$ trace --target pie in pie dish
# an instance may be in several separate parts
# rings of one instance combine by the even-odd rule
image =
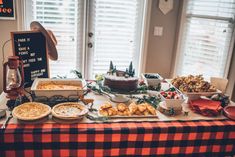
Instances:
[[[63,119],[67,120],[65,119],[80,119],[84,117],[84,114],[85,116],[88,112],[88,109],[84,106],[76,102],[65,102],[67,103],[62,103],[55,105],[52,109],[52,115],[57,118]]]
[[[28,102],[23,104],[22,104],[14,108],[12,113],[14,117],[15,117],[20,120],[36,120],[40,119],[49,115],[51,111],[51,108],[47,105],[42,103],[34,102]]]

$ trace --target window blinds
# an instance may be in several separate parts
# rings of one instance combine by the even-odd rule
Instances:
[[[84,7],[85,0],[27,0],[26,3],[27,14],[26,18],[27,26],[33,20],[37,20],[47,29],[51,29],[57,38],[58,42],[57,48],[59,57],[58,56],[58,61],[50,61],[50,69],[51,77],[54,77],[58,75],[63,76],[69,76],[71,70],[76,69],[80,71],[82,69],[86,69],[85,74],[86,78],[93,79],[96,74],[107,73],[111,59],[117,67],[117,69],[124,70],[129,67],[130,61],[133,61],[134,67],[138,72],[141,35],[144,1],[145,0],[86,0],[89,6]],[[90,41],[94,46],[91,48],[84,48],[83,45],[87,45]],[[89,32],[93,33],[93,37],[88,37],[88,34],[85,34],[85,29]],[[84,18],[89,21],[86,24],[88,28],[84,28]],[[84,16],[85,9],[89,9],[87,17]],[[87,44],[81,43],[84,41],[88,42]],[[84,40],[84,35],[88,39]],[[84,62],[83,58],[87,59]],[[85,49],[87,52],[83,52]],[[84,53],[85,56],[81,55]]]
[[[90,30],[94,35],[93,39],[89,39],[93,42],[93,48],[90,53],[90,66],[89,70],[90,77],[94,77],[95,74],[99,74],[106,73],[109,67],[110,60],[114,62],[112,63],[117,66],[117,69],[124,70],[129,67],[130,61],[133,61],[135,69],[137,70],[139,61],[139,47],[141,28],[141,23],[143,16],[142,8],[143,6],[143,1],[137,0],[91,0],[90,7]]]
[[[212,0],[208,1],[202,0],[189,0],[187,4],[186,13],[186,17],[183,29],[183,33],[181,43],[181,51],[180,64],[178,68],[178,74],[182,75],[195,74],[202,74],[206,77],[216,76],[219,77],[223,77],[225,73],[226,65],[228,60],[230,44],[234,28],[235,4],[235,0]]]
[[[82,21],[83,15],[83,0],[32,0],[30,4],[33,6],[29,6],[32,11],[30,15],[29,11],[27,16],[32,16],[30,20],[35,20],[40,22],[46,29],[52,30],[56,37],[58,42],[57,48],[58,52],[58,61],[50,61],[50,71],[51,77],[56,77],[57,75],[62,76],[70,76],[70,71],[76,69],[81,70],[82,48],[82,39],[83,19]]]

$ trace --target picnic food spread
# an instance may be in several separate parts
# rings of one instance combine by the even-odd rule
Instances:
[[[134,76],[135,72],[131,62],[126,71],[117,70],[110,61],[110,67],[108,72],[104,75],[96,76],[97,81],[87,84],[83,84],[84,81],[80,79],[75,80],[59,79],[49,79],[39,78],[34,81],[32,88],[36,98],[47,97],[46,101],[53,100],[55,101],[52,107],[52,112],[50,107],[46,105],[34,102],[22,104],[14,109],[13,113],[14,117],[24,120],[35,119],[47,116],[51,110],[53,118],[64,120],[72,120],[81,119],[85,116],[94,120],[88,113],[94,113],[98,115],[98,117],[123,118],[140,118],[153,116],[157,117],[159,111],[167,116],[172,116],[181,114],[185,111],[182,105],[186,100],[184,94],[189,97],[188,101],[192,111],[207,116],[215,116],[219,115],[222,108],[228,104],[223,100],[225,100],[223,95],[219,101],[213,101],[215,96],[210,99],[198,99],[204,95],[200,92],[208,93],[217,91],[217,89],[208,82],[200,75],[193,76],[193,75],[178,77],[174,78],[169,82],[163,79],[159,74],[149,73],[145,73],[141,75],[143,80],[139,82],[139,78]],[[93,91],[99,95],[108,96],[110,101],[101,103],[95,108],[91,108],[96,99],[88,102],[85,98],[86,94]],[[157,86],[159,90],[151,90],[150,86]],[[191,99],[192,93],[196,93],[197,99]],[[125,101],[114,101],[118,98],[125,98]],[[77,99],[70,99],[70,97],[75,97]],[[85,87],[89,88],[86,90],[81,87]],[[86,106],[87,104],[91,104],[91,106]],[[222,105],[222,100],[224,101],[223,106]]]

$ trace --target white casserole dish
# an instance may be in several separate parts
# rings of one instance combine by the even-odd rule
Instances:
[[[156,86],[163,81],[163,78],[157,73],[142,73],[141,76],[144,81],[147,85],[148,86]],[[155,75],[157,77],[159,78],[146,78],[145,74],[146,76],[146,74],[149,75]]]
[[[32,85],[31,90],[32,91],[33,91],[36,97],[39,97],[44,96],[48,98],[53,97],[51,96],[59,95],[67,98],[70,96],[82,96],[84,92],[85,89],[86,91],[86,88],[82,88],[86,85],[86,81],[82,79],[54,79],[42,78],[39,78],[35,79]],[[38,85],[48,84],[52,83],[50,84],[61,85],[68,85],[77,86],[81,87],[81,89],[75,90],[77,89],[49,89],[51,90],[45,89],[37,89]]]

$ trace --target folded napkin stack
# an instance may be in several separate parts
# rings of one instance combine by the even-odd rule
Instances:
[[[191,100],[189,103],[192,109],[192,110],[205,116],[218,116],[221,112],[222,108],[221,103],[220,101],[215,101],[207,99],[203,99],[202,98],[195,100]]]

